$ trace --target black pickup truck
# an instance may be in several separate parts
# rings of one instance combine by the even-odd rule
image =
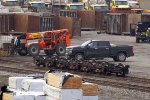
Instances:
[[[66,53],[67,57],[72,58],[74,58],[78,60],[84,59],[97,58],[95,59],[102,58],[100,59],[105,58],[113,58],[114,61],[118,61],[123,62],[125,61],[127,57],[134,56],[133,49],[133,47],[132,46],[124,45],[117,45],[119,46],[112,44],[111,45],[109,41],[92,40],[90,40],[85,42],[81,45],[77,46],[70,46],[66,48]]]

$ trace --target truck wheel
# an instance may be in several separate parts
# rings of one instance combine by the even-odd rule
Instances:
[[[78,60],[83,60],[84,58],[83,54],[79,53],[78,52],[75,56],[75,59]]]
[[[136,38],[136,43],[139,43],[140,41],[140,39],[138,38]]]
[[[28,51],[31,56],[38,56],[40,52],[40,47],[36,44],[32,44],[28,47]]]
[[[59,56],[64,56],[66,52],[66,45],[64,44],[58,44],[58,45],[56,49],[56,54]]]
[[[117,61],[124,62],[126,59],[126,54],[122,52],[121,52],[117,54]]]
[[[50,56],[54,54],[55,52],[51,50],[44,50],[45,54],[48,56]]]
[[[26,48],[20,48],[22,49],[18,50],[18,54],[21,56],[26,56],[28,53]]]

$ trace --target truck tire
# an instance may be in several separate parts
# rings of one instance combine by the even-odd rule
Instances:
[[[22,49],[18,50],[18,54],[21,56],[26,56],[28,53],[26,48],[20,48]]]
[[[64,56],[66,52],[66,45],[64,44],[58,44],[56,48],[56,54],[59,56]]]
[[[31,44],[28,48],[28,53],[32,56],[38,56],[40,52],[40,47],[36,44]]]
[[[126,59],[126,54],[122,52],[121,52],[117,54],[116,60],[122,62],[124,62]]]
[[[138,38],[136,38],[136,43],[139,43],[140,41],[140,39]]]
[[[54,54],[55,52],[51,50],[44,50],[45,54],[48,56],[50,56]]]
[[[78,53],[75,55],[75,59],[78,60],[83,60],[84,58],[83,54],[82,53]]]

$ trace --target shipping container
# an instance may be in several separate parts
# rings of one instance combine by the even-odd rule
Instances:
[[[129,36],[130,32],[130,28],[133,23],[134,25],[141,21],[141,15],[139,14],[126,14],[118,13],[110,14],[110,12],[107,16],[107,33],[114,34],[125,34],[123,35],[128,34]]]
[[[14,21],[15,31],[20,32],[39,32],[40,30],[40,23],[39,25],[40,21],[40,17],[38,16],[31,15],[21,14],[15,14],[14,19]]]
[[[78,17],[77,14],[77,10],[61,10],[60,12],[60,16],[68,17],[77,18]]]
[[[134,24],[134,30],[136,28],[135,25],[136,24],[139,22],[141,22],[141,14],[126,14],[122,15],[124,16],[122,20],[123,20],[123,24],[122,22],[123,26],[122,34],[130,34],[130,33],[131,29],[130,31],[131,25],[133,26]],[[132,28],[133,30],[133,27]]]
[[[77,14],[78,18],[81,18],[81,29],[95,29],[95,11],[91,10],[84,10],[82,11],[78,11]]]
[[[107,13],[110,13],[106,11],[107,12],[97,11],[95,13],[95,26],[96,30],[98,30],[102,32],[102,31],[105,32],[106,32],[107,28]]]
[[[0,14],[0,33],[8,33],[10,31],[14,30],[14,15],[12,14]]]
[[[119,14],[116,13],[112,14],[109,13],[107,16],[107,33],[110,34],[121,34],[122,30],[122,14],[117,13]]]
[[[40,20],[40,31],[47,31],[59,29],[59,18],[55,16],[50,16],[52,17],[41,17]]]
[[[61,17],[59,18],[60,24],[60,29],[69,29],[69,34],[70,32],[71,36],[81,36],[81,19],[68,17]]]

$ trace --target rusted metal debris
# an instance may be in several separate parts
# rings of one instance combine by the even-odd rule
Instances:
[[[129,65],[125,65],[121,63],[119,63],[117,64],[105,61],[89,60],[83,60],[81,61],[73,59],[62,58],[54,56],[55,57],[53,57],[38,56],[33,58],[34,60],[34,64],[38,65],[36,66],[50,67],[48,68],[53,69],[70,70],[82,72],[97,74],[101,74],[112,75],[110,74],[115,73],[117,77],[118,76],[126,76],[129,72]]]

